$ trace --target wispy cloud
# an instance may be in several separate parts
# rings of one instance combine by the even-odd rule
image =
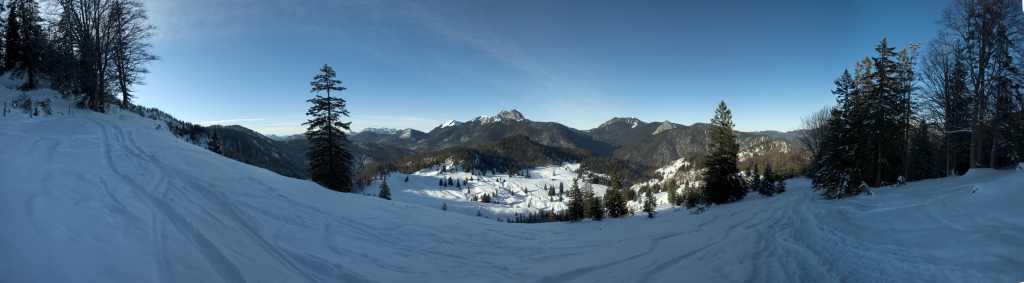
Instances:
[[[592,114],[603,117],[614,111],[616,96],[608,91],[607,82],[574,65],[546,60],[544,56],[519,44],[525,40],[504,33],[500,27],[452,16],[443,5],[423,4],[416,2],[406,2],[400,9],[392,9],[392,16],[411,22],[449,41],[466,46],[483,56],[484,62],[473,60],[441,60],[431,68],[442,68],[460,78],[468,78],[482,82],[521,98],[511,101],[502,99],[503,107],[524,108],[522,101],[543,101],[549,103],[527,104],[538,108],[543,116],[560,120],[568,119],[585,120]],[[574,114],[566,108],[575,108]],[[446,73],[439,79],[446,80]]]

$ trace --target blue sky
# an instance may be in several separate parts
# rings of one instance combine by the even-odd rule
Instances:
[[[533,121],[555,121],[579,129],[591,129],[614,117],[635,117],[648,122],[670,121],[686,125],[709,121],[719,101],[724,100],[730,107],[738,131],[795,130],[801,117],[835,102],[830,92],[834,78],[861,58],[872,55],[874,46],[884,37],[900,49],[912,42],[927,42],[937,34],[939,16],[950,0],[906,1],[436,1],[144,0],[152,22],[156,27],[153,51],[163,59],[152,63],[145,84],[136,88],[139,104],[162,109],[180,119],[203,124],[242,125],[266,134],[295,134],[303,132],[311,79],[325,63],[333,67],[347,89],[339,94],[348,101],[353,131],[374,127],[414,128],[425,132],[450,119],[462,121],[515,108]]]

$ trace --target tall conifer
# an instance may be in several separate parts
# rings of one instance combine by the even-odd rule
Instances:
[[[707,202],[715,204],[722,204],[740,200],[745,196],[746,192],[741,183],[738,175],[739,171],[737,167],[739,145],[733,130],[734,125],[731,120],[731,112],[723,100],[719,105],[711,122],[712,126],[708,131],[711,150],[704,163],[707,169],[704,174],[704,190]]]
[[[311,92],[318,93],[315,98],[307,100],[313,105],[306,114],[313,118],[301,125],[308,125],[306,136],[310,144],[306,154],[309,161],[309,171],[313,181],[329,189],[342,192],[350,192],[354,191],[353,174],[353,156],[346,146],[349,142],[346,135],[346,131],[350,131],[350,123],[341,122],[340,115],[348,116],[349,112],[345,107],[346,101],[338,96],[331,97],[331,91],[342,91],[347,89],[341,85],[341,81],[335,79],[336,73],[331,67],[325,64],[321,69],[321,74],[315,76],[314,80],[309,83],[312,87]],[[318,95],[322,91],[326,91],[327,97]]]
[[[381,199],[391,200],[391,198],[390,189],[388,184],[386,178],[385,178],[380,185],[380,191],[378,195],[378,197],[383,198]]]

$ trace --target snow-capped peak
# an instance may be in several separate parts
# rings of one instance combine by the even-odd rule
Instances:
[[[620,122],[624,123],[631,124],[631,128],[636,128],[639,124],[643,123],[645,123],[640,120],[636,118],[632,117],[623,117],[625,118],[616,117],[600,125],[598,128],[603,128],[616,123]]]
[[[382,127],[383,128],[366,128],[361,132],[372,132],[377,134],[390,135],[394,134],[400,131],[399,129]]]
[[[439,126],[440,128],[455,127],[460,125],[464,123],[459,121],[453,120],[449,120]]]
[[[508,111],[502,110],[496,117],[496,118],[512,120],[517,121],[522,121],[526,120],[524,116],[519,112],[517,110],[513,109],[514,110]]]
[[[528,121],[521,113],[514,109],[509,111],[503,110],[495,116],[481,116],[473,119],[468,122],[479,122],[482,124],[505,121]]]

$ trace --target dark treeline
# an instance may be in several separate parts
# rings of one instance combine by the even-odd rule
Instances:
[[[146,11],[139,0],[57,0],[46,2],[51,13],[43,14],[39,4],[34,0],[13,0],[3,4],[4,16],[2,48],[2,71],[11,73],[12,78],[27,79],[20,89],[26,90],[40,87],[45,83],[66,98],[76,98],[78,107],[106,113],[108,105],[119,103],[124,107],[128,106],[133,96],[132,86],[142,83],[142,75],[148,72],[145,66],[148,62],[159,58],[150,53],[151,46],[148,41],[152,34],[153,26],[147,23]]]
[[[884,39],[875,48],[876,54],[857,62],[853,72],[845,71],[835,82],[836,106],[804,119],[805,126],[814,137],[809,139],[815,154],[808,173],[813,179],[814,187],[828,199],[869,192],[869,188],[963,173],[970,168],[1002,168],[1018,164],[1024,155],[1024,96],[1021,88],[1024,76],[1019,66],[1024,45],[1024,15],[1019,2],[1004,0],[956,0],[944,12],[940,22],[944,27],[936,38],[927,45],[921,64],[917,66],[918,43],[898,51]]]

